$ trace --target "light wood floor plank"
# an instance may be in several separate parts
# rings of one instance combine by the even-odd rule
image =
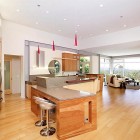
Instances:
[[[97,97],[97,103],[98,121],[97,130],[90,132],[71,138],[67,139],[70,140],[140,140],[140,90],[123,89],[107,87],[104,87],[103,92],[103,94],[98,94]],[[52,137],[42,137],[39,133],[41,129],[40,127],[35,127],[33,123],[39,119],[30,111],[30,100],[26,99],[21,99],[19,94],[15,94],[13,95],[6,95],[6,102],[2,104],[2,109],[0,112],[0,140],[47,140],[45,139],[53,140],[57,140],[56,135],[50,136]]]

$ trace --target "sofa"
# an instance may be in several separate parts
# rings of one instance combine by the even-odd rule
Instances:
[[[120,87],[121,83],[121,82],[125,82],[125,78],[122,77],[117,75],[106,75],[106,79],[108,87],[109,86],[116,87]]]

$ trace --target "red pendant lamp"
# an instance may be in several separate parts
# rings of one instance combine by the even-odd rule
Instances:
[[[78,46],[77,35],[76,33],[75,35],[74,42],[74,46]]]
[[[52,50],[55,51],[55,48],[54,41],[53,39]]]
[[[38,44],[38,54],[40,54],[40,49]]]

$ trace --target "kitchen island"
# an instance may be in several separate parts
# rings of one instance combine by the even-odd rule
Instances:
[[[61,140],[75,136],[89,131],[95,130],[97,127],[97,115],[96,98],[96,94],[83,91],[74,90],[65,88],[64,87],[46,88],[38,86],[34,85],[36,86],[32,86],[31,93],[31,110],[37,115],[39,115],[39,106],[36,104],[35,103],[32,97],[35,96],[36,96],[47,99],[55,103],[56,105],[56,132],[57,138]]]

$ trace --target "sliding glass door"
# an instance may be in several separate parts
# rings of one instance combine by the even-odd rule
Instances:
[[[101,56],[100,61],[100,74],[106,74],[104,75],[110,74],[110,59],[108,58],[102,58]]]

